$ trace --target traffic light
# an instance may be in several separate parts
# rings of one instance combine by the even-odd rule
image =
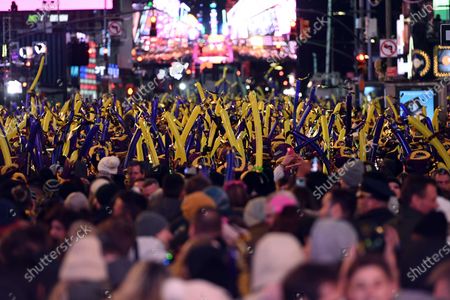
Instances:
[[[367,67],[368,55],[362,52],[361,52],[356,55],[357,67],[359,73],[364,75],[365,74],[367,73]]]
[[[156,37],[157,35],[157,31],[156,26],[157,20],[156,16],[152,16],[150,19],[151,24],[150,31],[150,36],[152,37]]]
[[[366,57],[367,56],[363,53],[358,53],[356,57],[356,59],[358,62],[359,63],[365,63]]]
[[[126,86],[126,90],[125,88],[127,95],[127,97],[130,97],[134,94],[134,90],[135,88],[133,84],[127,84]]]
[[[297,28],[297,23],[294,19],[291,23],[290,37],[289,40],[291,41],[295,41],[297,38],[298,33]]]

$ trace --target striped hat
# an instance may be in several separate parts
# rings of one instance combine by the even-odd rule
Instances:
[[[59,180],[54,179],[50,179],[46,181],[43,187],[43,189],[44,193],[52,195],[57,192],[59,191],[60,185],[58,181]]]

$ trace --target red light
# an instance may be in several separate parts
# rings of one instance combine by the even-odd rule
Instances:
[[[296,22],[295,21],[291,21],[291,27],[296,27]]]
[[[192,73],[190,69],[187,69],[186,72],[187,75],[190,75]]]
[[[155,16],[152,16],[150,19],[151,23],[156,23],[157,20]]]
[[[281,70],[279,73],[279,76],[283,76],[284,74],[283,70],[282,72]]]
[[[138,62],[142,62],[143,61],[143,57],[142,56],[138,56],[137,59]]]
[[[283,85],[286,86],[288,85],[288,81],[284,80],[286,81],[283,81]]]
[[[31,67],[31,62],[30,61],[26,61],[25,66],[27,67]]]
[[[237,76],[240,76],[241,74],[242,73],[238,70],[236,73]]]
[[[359,62],[364,62],[366,59],[366,55],[362,53],[360,53],[356,56],[356,60]]]

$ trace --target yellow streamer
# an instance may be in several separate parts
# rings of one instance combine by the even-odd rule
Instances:
[[[436,150],[444,161],[448,169],[449,167],[450,169],[450,157],[445,148],[435,135],[430,141],[430,143]],[[433,136],[432,132],[423,124],[418,120],[412,116],[408,116],[408,120],[409,124],[415,128],[417,130],[427,139],[428,139]]]
[[[150,134],[150,129],[149,129],[147,124],[144,120],[143,118],[140,118],[138,122],[140,128],[142,132],[142,135],[145,140],[147,146],[150,153],[151,161],[153,166],[157,166],[161,163],[159,163],[159,159],[154,145],[153,140]]]
[[[254,91],[253,91],[249,93],[249,98],[252,109],[252,114],[255,128],[256,150],[256,160],[255,167],[260,168],[262,168],[263,164],[263,148],[262,129],[260,117],[259,113],[256,99],[256,95]],[[241,155],[242,157],[245,155]]]
[[[43,69],[45,60],[45,56],[42,56],[40,60],[40,62],[38,70],[36,75],[28,91],[29,93],[34,91],[35,88],[42,74]]]
[[[175,151],[176,149],[175,155],[175,159],[180,159],[180,163],[184,164],[187,160],[186,155],[186,153],[181,142],[181,138],[178,130],[174,122],[175,118],[170,112],[166,112],[162,115],[166,120],[169,128],[172,134],[175,145]]]

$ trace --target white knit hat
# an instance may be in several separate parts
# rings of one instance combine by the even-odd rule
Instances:
[[[97,178],[92,182],[90,186],[89,193],[90,199],[92,199],[92,197],[95,197],[98,190],[102,186],[110,183],[111,182],[104,178]]]
[[[81,221],[74,223],[69,231],[69,242],[65,242],[58,247],[62,252],[67,251],[62,263],[59,273],[59,279],[63,281],[103,281],[107,280],[107,270],[106,263],[102,254],[101,244],[94,231],[94,225]]]
[[[84,209],[89,209],[89,203],[87,198],[83,193],[79,192],[71,192],[66,198],[64,202],[64,206],[70,210],[77,212],[78,212]]]
[[[227,293],[224,289],[207,281],[203,280],[192,280],[184,281],[176,278],[172,278],[165,281],[162,287],[161,291],[161,295],[163,300],[192,300],[196,299],[200,300],[204,299],[223,300],[231,300],[230,296]]]
[[[296,238],[290,234],[286,233],[268,233],[260,239],[256,246],[255,253],[253,257],[252,272],[252,290],[256,291],[268,285],[266,284],[278,283],[294,268],[305,260],[305,255],[303,250]]]
[[[97,169],[98,169],[99,173],[109,174],[110,175],[114,175],[118,173],[118,168],[120,164],[120,161],[118,157],[114,156],[106,156],[108,157],[104,157],[99,161]]]

